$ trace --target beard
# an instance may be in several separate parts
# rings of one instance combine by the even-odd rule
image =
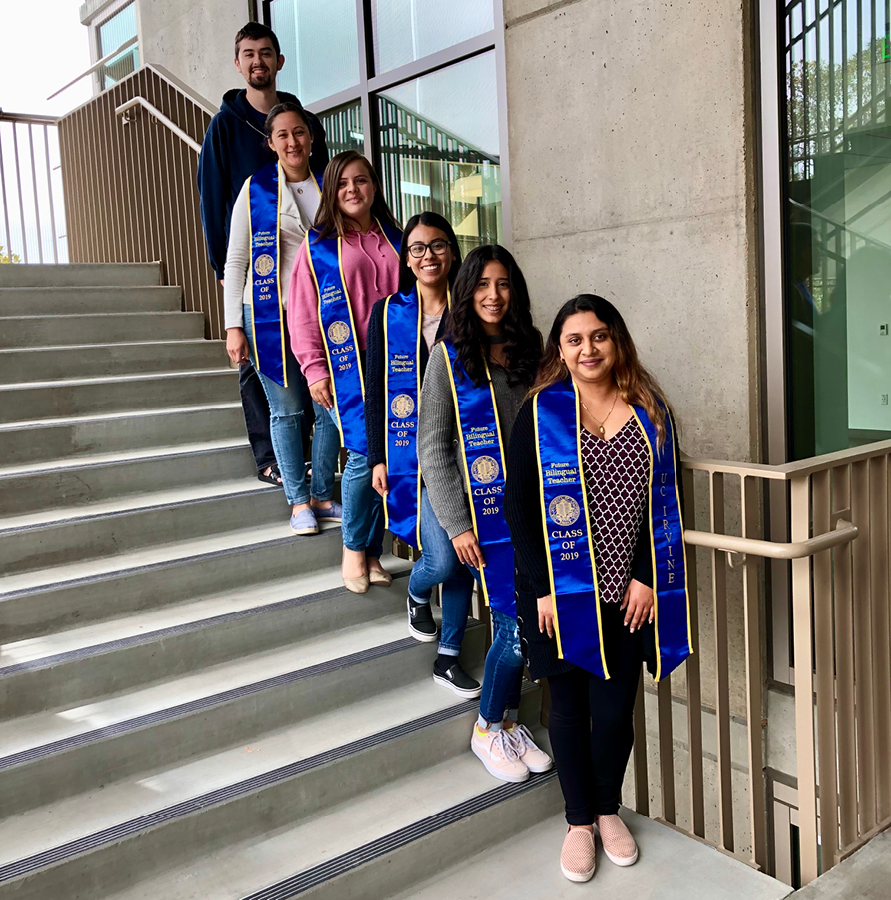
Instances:
[[[261,89],[269,87],[273,80],[273,73],[268,69],[252,71],[249,74],[248,82],[251,87],[257,89]]]

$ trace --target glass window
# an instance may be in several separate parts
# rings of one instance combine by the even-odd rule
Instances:
[[[798,459],[891,438],[891,166],[891,132],[887,104],[891,75],[886,5],[864,0],[838,0],[824,5],[800,1],[787,4],[785,34],[786,238],[786,313],[787,385],[791,458]]]
[[[99,26],[98,31],[99,59],[114,51],[129,39],[137,36],[136,13],[135,4],[131,3]],[[107,62],[98,72],[102,89],[109,87],[131,74],[139,67],[138,43],[130,47]]]
[[[328,149],[331,157],[346,150],[356,150],[364,153],[364,139],[361,104],[357,102],[333,109],[321,114],[320,118],[325,129]]]
[[[310,104],[358,84],[359,80],[359,61],[356,0],[276,0],[271,6],[272,27],[280,41],[285,64],[277,79],[277,86],[282,90],[295,94],[303,104]]]
[[[374,51],[375,74],[380,74],[494,29],[493,0],[395,0],[372,0],[371,5]]]
[[[502,233],[501,210],[501,176],[494,52],[489,52],[380,93],[377,98],[380,126],[381,174],[387,199],[398,219],[403,222],[423,210],[439,212],[453,224],[464,254],[475,246],[498,241]]]

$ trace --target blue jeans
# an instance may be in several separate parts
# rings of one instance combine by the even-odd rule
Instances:
[[[341,483],[341,500],[343,508],[342,527],[343,544],[348,550],[363,552],[370,558],[380,558],[383,549],[384,521],[382,499],[372,486],[372,472],[367,463],[367,457],[349,449]],[[337,428],[337,411],[333,408],[324,417]]]
[[[302,434],[303,402],[300,367],[289,346],[285,346],[285,360],[288,388],[284,387],[262,373],[258,374],[269,404],[270,414],[270,431],[275,458],[281,471],[283,486],[288,503],[295,505],[309,502],[311,496],[320,501],[332,500],[340,443],[339,433],[322,407],[315,404],[316,420],[312,449],[312,476],[310,488],[306,486]],[[244,332],[253,355],[254,345],[250,307],[244,308]]]
[[[519,707],[524,659],[521,649],[519,632],[516,620],[492,608],[490,609],[493,631],[493,642],[487,653],[480,702],[479,725],[484,728],[488,723],[492,730],[500,730],[504,719],[516,721]]]
[[[466,566],[460,563],[448,535],[439,523],[431,506],[426,487],[422,488],[420,518],[421,541],[423,549],[421,557],[412,568],[408,586],[408,593],[415,602],[429,603],[435,586],[442,583],[442,624],[439,650],[440,654],[458,657],[460,653],[471,604],[474,581]]]

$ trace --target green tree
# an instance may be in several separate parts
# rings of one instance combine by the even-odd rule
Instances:
[[[21,263],[21,259],[18,254],[12,253],[7,253],[2,245],[0,245],[0,264],[8,264],[12,263],[14,264]]]

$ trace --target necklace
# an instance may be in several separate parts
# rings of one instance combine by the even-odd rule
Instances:
[[[616,390],[612,405],[606,417],[601,421],[596,417],[580,398],[581,405],[589,414],[599,426],[599,432],[601,436],[605,436],[605,425],[612,413],[616,405],[618,397],[618,390]]]

